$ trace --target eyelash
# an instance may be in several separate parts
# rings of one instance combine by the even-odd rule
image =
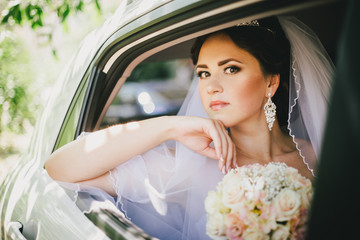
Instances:
[[[206,71],[201,71],[197,73],[198,77],[201,79],[205,78],[207,77],[202,77],[202,74],[208,74],[207,78],[210,74],[210,73]]]
[[[229,66],[224,69],[225,74],[235,74],[241,70],[242,69],[236,66]],[[201,79],[203,79],[209,77],[211,74],[207,71],[199,71],[197,74],[197,76]],[[202,77],[203,74],[206,74],[207,76]],[[226,72],[229,71],[231,72]]]
[[[235,66],[228,66],[230,67],[226,67],[224,71],[226,74],[234,74],[240,71],[241,69],[239,67]],[[226,71],[229,70],[231,71],[231,69],[235,71],[227,73]]]

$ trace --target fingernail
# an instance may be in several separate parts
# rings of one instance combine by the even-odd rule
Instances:
[[[222,173],[225,174],[226,173],[225,170],[225,166],[223,166],[222,169]]]
[[[220,159],[221,160],[219,161],[224,162],[223,156],[221,154]]]

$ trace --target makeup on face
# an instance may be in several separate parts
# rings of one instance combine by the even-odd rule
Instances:
[[[245,50],[240,48],[226,35],[214,35],[205,41],[200,52],[196,70],[199,77],[199,90],[202,103],[210,118],[221,120],[226,126],[232,126],[240,123],[263,111],[262,107],[265,97],[266,82],[259,63],[255,57]],[[222,46],[220,50],[219,46]]]

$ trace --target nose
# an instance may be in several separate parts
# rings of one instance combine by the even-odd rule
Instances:
[[[217,77],[213,77],[213,78],[208,80],[207,90],[208,94],[212,95],[215,94],[223,92],[223,88],[218,78]]]

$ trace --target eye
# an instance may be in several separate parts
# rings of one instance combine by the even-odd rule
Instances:
[[[225,68],[224,72],[227,74],[234,74],[240,71],[240,68],[236,66],[232,66]]]
[[[201,80],[202,79],[210,77],[210,73],[206,71],[202,71],[198,72],[198,76]]]

